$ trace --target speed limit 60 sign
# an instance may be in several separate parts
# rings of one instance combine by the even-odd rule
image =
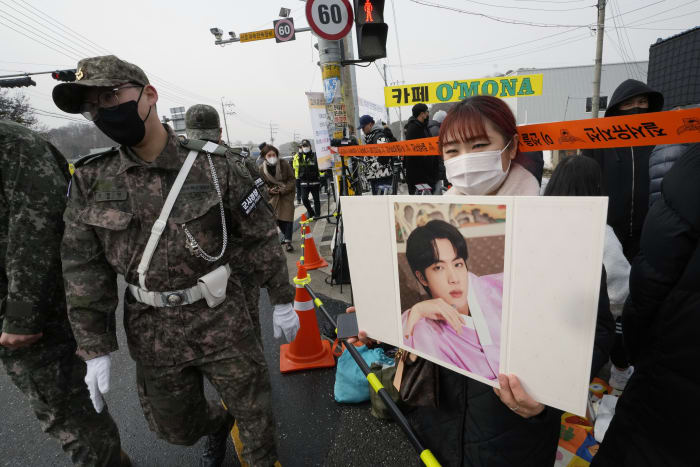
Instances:
[[[295,39],[295,30],[294,25],[293,18],[284,18],[279,20],[275,20],[273,23],[273,28],[276,40],[277,43],[290,41]]]
[[[310,27],[319,37],[329,40],[339,40],[346,36],[350,31],[353,23],[353,10],[348,0],[307,0],[306,5],[306,17]]]

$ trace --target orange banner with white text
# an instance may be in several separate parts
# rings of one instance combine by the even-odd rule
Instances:
[[[519,148],[522,152],[549,150],[565,150],[639,146],[700,142],[700,108],[694,108],[625,116],[524,125],[518,126]],[[436,137],[371,145],[345,146],[338,148],[338,152],[343,156],[413,156],[440,155]]]

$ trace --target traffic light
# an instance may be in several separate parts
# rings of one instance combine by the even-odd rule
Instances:
[[[374,60],[386,57],[386,44],[388,32],[388,26],[384,21],[383,13],[385,0],[354,0],[356,31],[358,46],[358,55],[360,60]]]
[[[76,80],[75,71],[74,69],[69,69],[67,70],[58,70],[51,73],[51,77],[56,80],[61,81],[67,82],[71,82]]]
[[[36,86],[36,84],[31,77],[23,77],[22,78],[8,79],[0,80],[0,88],[8,88],[23,87]]]

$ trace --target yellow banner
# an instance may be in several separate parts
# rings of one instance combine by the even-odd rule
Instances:
[[[275,38],[274,29],[267,29],[265,30],[256,31],[250,32],[245,32],[240,34],[240,42],[247,42],[260,40],[273,39]]]
[[[480,95],[489,95],[501,98],[536,96],[541,95],[543,90],[543,75],[539,74],[486,78],[455,81],[451,81],[384,87],[385,107],[407,106],[419,103],[430,104],[448,102],[457,102],[471,96]]]

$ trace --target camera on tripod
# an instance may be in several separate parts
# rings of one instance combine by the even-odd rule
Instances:
[[[341,139],[335,138],[331,139],[330,146],[334,147],[349,146],[353,146],[358,145],[358,142],[356,137],[352,136],[351,138],[345,137]]]

